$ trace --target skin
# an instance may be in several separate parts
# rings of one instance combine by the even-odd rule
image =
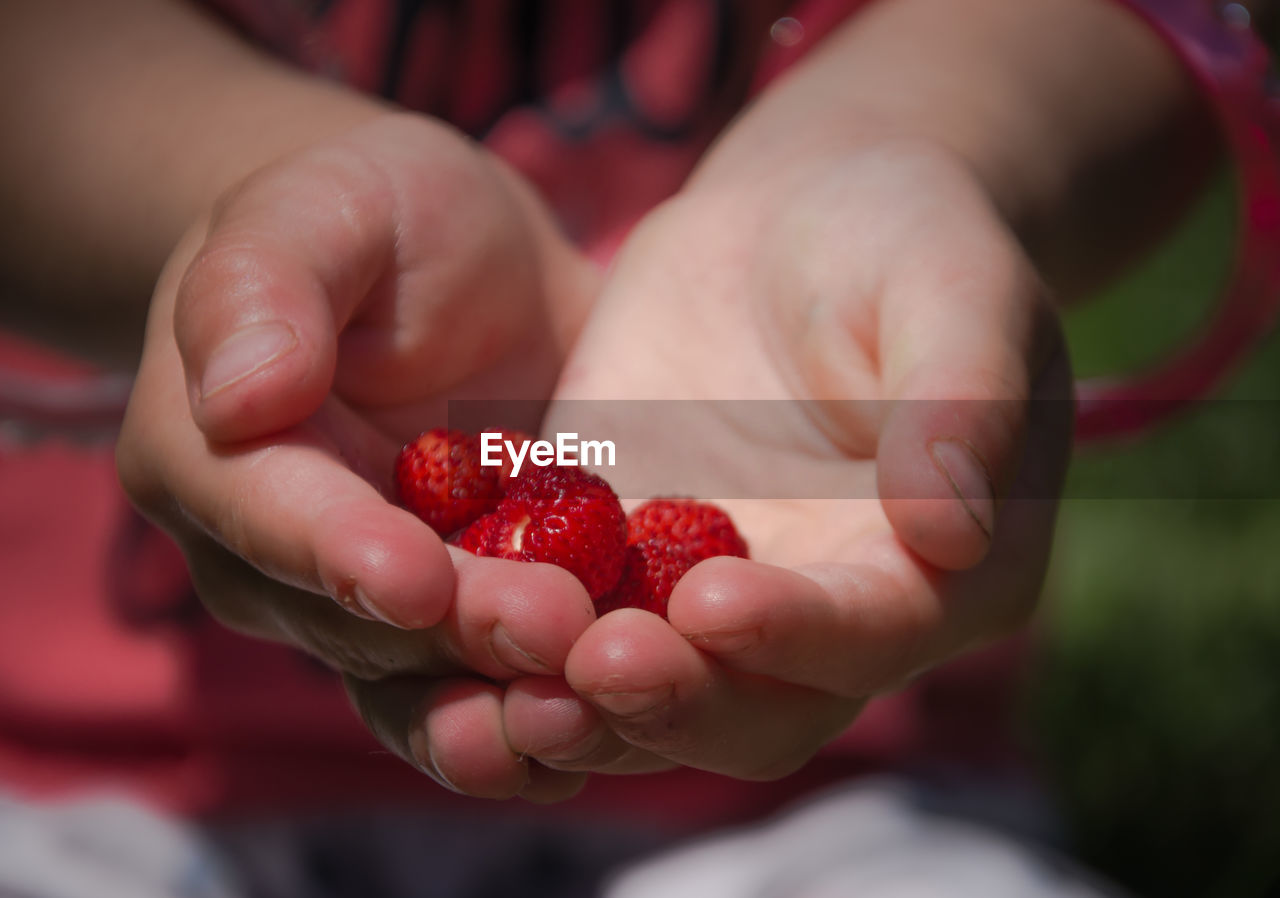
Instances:
[[[712,405],[680,432],[681,446],[733,446],[733,466],[746,471],[784,470],[820,495],[882,495],[881,502],[855,498],[722,501],[750,540],[754,561],[708,560],[680,582],[670,600],[670,625],[640,612],[605,616],[577,639],[566,661],[566,682],[613,730],[600,749],[624,743],[665,759],[750,779],[790,773],[849,723],[864,701],[959,651],[1008,633],[1030,614],[1043,572],[1071,428],[1069,402],[1047,403],[1034,425],[1023,418],[1026,399],[1068,398],[1071,380],[1050,304],[1027,260],[960,165],[932,149],[896,142],[852,154],[825,168],[807,168],[785,187],[792,210],[745,226],[741,198],[683,198],[668,205],[632,238],[566,368],[558,395],[568,398],[872,399],[836,415],[826,406],[777,429],[770,415],[737,415],[735,406]],[[543,735],[518,684],[509,692],[507,732],[516,744],[540,759]],[[967,508],[929,451],[941,437],[969,464]],[[644,444],[648,421],[611,429],[623,451]],[[647,359],[620,356],[619,345],[638,340],[651,348]],[[686,248],[699,235],[696,264]],[[717,276],[696,278],[692,264]],[[967,402],[921,402],[943,396]]]
[[[703,417],[687,444],[736,447],[742,470],[788,470],[808,484],[874,483],[882,501],[724,501],[751,541],[755,561],[711,560],[693,569],[672,594],[668,625],[635,611],[606,616],[578,638],[567,660],[563,690],[521,680],[508,689],[506,728],[513,745],[559,769],[650,769],[670,761],[753,780],[793,772],[854,718],[869,696],[894,688],[947,657],[1009,633],[1031,614],[1044,572],[1072,425],[1067,402],[1028,405],[1026,400],[1070,398],[1070,375],[1043,273],[1070,295],[1113,270],[1151,241],[1178,192],[1152,207],[1174,172],[1196,173],[1209,152],[1208,128],[1173,63],[1140,27],[1105,4],[1045,3],[1033,11],[996,0],[969,4],[951,20],[940,3],[903,1],[876,5],[853,21],[729,129],[680,196],[652,215],[626,246],[560,382],[564,398],[881,399],[844,416],[817,415],[786,429],[786,443],[735,421]],[[1129,170],[1124,192],[1099,203],[1109,186],[1156,133],[1185,148],[1171,169],[1144,180]],[[580,697],[572,725],[549,726],[538,714],[551,701],[562,718],[570,696]],[[941,440],[964,467],[943,473],[930,450]],[[1102,217],[1103,210],[1124,220],[1105,232],[1072,226]],[[624,352],[635,342],[648,348],[646,358]],[[902,86],[890,102],[882,84]]]
[[[448,128],[300,76],[263,59],[187,7],[155,0],[122,0],[109,16],[85,0],[8,3],[0,33],[58,37],[71,63],[9,104],[32,125],[4,149],[2,193],[31,225],[2,248],[6,282],[50,298],[28,321],[77,308],[89,324],[108,310],[148,315],[136,385],[118,447],[119,474],[134,501],[183,545],[201,600],[230,627],[305,648],[343,672],[354,703],[380,741],[447,787],[475,796],[553,801],[573,795],[590,772],[630,772],[686,765],[756,780],[794,771],[853,719],[866,700],[952,655],[1010,632],[1030,614],[1043,574],[1071,431],[1068,405],[1026,400],[1070,397],[1070,377],[1048,290],[1070,295],[1098,281],[1156,238],[1211,154],[1203,112],[1178,68],[1141,24],[1105,0],[883,0],[842,27],[727,129],[683,190],[639,224],[605,279],[562,239],[536,197],[510,170]],[[880,499],[728,503],[757,560],[714,559],[696,567],[675,589],[669,621],[627,610],[596,620],[582,586],[561,569],[467,557],[385,500],[392,457],[403,440],[442,421],[445,398],[519,397],[878,399],[853,415],[811,414],[773,443],[726,416],[705,415],[692,439],[733,446],[742,466],[789,470],[811,483],[864,483]],[[86,329],[66,341],[130,359],[137,338]],[[35,61],[10,38],[0,58],[15,73]],[[121,94],[134,98],[122,122],[104,113]],[[69,112],[53,100],[72,89],[87,101]],[[619,445],[662,440],[638,425]]]

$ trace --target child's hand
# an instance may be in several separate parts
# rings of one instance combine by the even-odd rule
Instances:
[[[676,763],[746,778],[776,777],[796,769],[851,722],[867,699],[966,649],[1006,634],[1025,620],[1039,591],[1070,441],[1071,411],[1069,400],[1070,378],[1053,310],[1026,259],[965,167],[931,146],[896,143],[864,148],[836,161],[783,174],[759,188],[722,193],[693,188],[642,223],[622,253],[562,379],[559,397],[602,399],[789,399],[793,422],[779,439],[777,405],[754,418],[742,404],[698,405],[713,414],[689,419],[690,428],[614,430],[619,450],[671,458],[709,454],[730,473],[782,471],[818,499],[723,501],[751,546],[753,561],[713,558],[686,575],[670,598],[670,623],[636,610],[609,614],[586,630],[567,657],[565,682],[528,678],[507,692],[505,715],[512,746],[559,769],[625,771]],[[840,408],[801,406],[804,399],[872,400]]]
[[[581,776],[541,770],[514,754],[502,735],[500,681],[521,674],[560,672],[571,644],[593,619],[587,594],[571,575],[554,567],[479,560],[446,546],[423,523],[387,501],[394,457],[402,443],[427,426],[444,423],[444,398],[548,395],[595,290],[595,270],[562,241],[530,192],[497,162],[447,129],[417,118],[389,116],[267,167],[231,190],[176,250],[159,282],[148,325],[147,344],[118,449],[121,477],[134,500],[182,543],[201,599],[219,619],[237,629],[300,647],[344,672],[354,701],[376,736],[439,781],[473,795],[550,799],[576,792]]]

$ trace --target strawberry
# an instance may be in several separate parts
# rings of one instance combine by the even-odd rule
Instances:
[[[647,542],[656,542],[666,545],[678,545],[699,559],[725,555],[748,557],[748,548],[727,514],[715,505],[690,499],[662,498],[651,500],[638,507],[627,518],[627,541],[629,545],[637,545]]]
[[[494,509],[505,493],[511,467],[505,452],[502,466],[481,466],[481,438],[460,431],[437,428],[424,433],[403,447],[396,461],[395,478],[400,503],[419,517],[443,537],[453,534]],[[504,438],[517,443],[528,438],[519,432],[489,431],[503,433]]]
[[[635,509],[627,519],[627,549],[623,573],[615,589],[595,604],[598,615],[623,607],[641,608],[665,617],[670,596],[677,582],[697,563],[708,558],[726,555],[748,558],[747,544],[737,532],[727,514],[713,505],[685,499],[654,499]]]
[[[623,566],[626,537],[626,519],[618,499],[604,480],[577,467],[529,467],[511,484],[494,510],[473,522],[458,536],[457,545],[478,555],[524,561],[553,563],[571,572],[581,581],[594,601],[617,585]]]

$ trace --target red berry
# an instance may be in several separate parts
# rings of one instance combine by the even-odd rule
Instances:
[[[596,604],[597,615],[622,607],[642,608],[665,617],[670,596],[676,584],[694,565],[708,558],[726,555],[748,558],[748,548],[725,512],[711,504],[679,499],[655,499],[637,508],[627,519],[627,556],[622,576],[617,587]]]
[[[628,545],[637,545],[652,540],[667,546],[677,545],[700,559],[724,555],[748,557],[747,545],[737,531],[728,515],[721,509],[714,505],[689,499],[653,499],[636,508],[627,518]]]
[[[595,609],[598,616],[619,608],[638,608],[666,617],[668,601],[676,582],[696,563],[688,554],[675,547],[667,547],[654,543],[627,546],[625,562],[619,582],[615,588],[595,603]]]
[[[577,467],[535,467],[526,469],[509,487],[506,495],[492,512],[476,520],[459,536],[458,545],[481,556],[555,564],[573,573],[583,584],[594,601],[616,586],[621,574],[626,540],[626,518],[616,495],[604,480]]]
[[[501,466],[481,466],[481,438],[460,431],[437,428],[424,433],[403,447],[397,459],[395,473],[399,501],[443,537],[453,534],[494,509],[504,494],[509,481],[510,463],[504,452]],[[528,438],[523,434],[512,431],[503,434],[504,438],[519,442]]]

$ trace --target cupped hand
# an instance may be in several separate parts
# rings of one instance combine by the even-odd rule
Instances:
[[[422,118],[388,115],[266,167],[232,188],[179,245],[158,282],[148,324],[145,350],[116,454],[121,478],[134,502],[181,543],[200,597],[217,618],[237,629],[302,648],[344,672],[350,694],[373,732],[392,749],[452,789],[476,795],[556,799],[577,790],[582,776],[544,770],[513,753],[502,734],[500,682],[522,674],[559,673],[573,641],[594,619],[586,593],[571,575],[550,566],[479,560],[447,546],[421,522],[389,501],[394,458],[400,446],[423,428],[444,425],[447,399],[548,396],[595,292],[595,270],[563,241],[531,192],[512,172],[452,131]]]
[[[621,253],[558,388],[558,402],[546,425],[614,439],[619,453],[649,458],[648,493],[662,492],[661,474],[703,465],[701,497],[721,503],[738,522],[753,559],[711,558],[689,571],[670,596],[669,621],[630,608],[605,615],[583,632],[567,656],[564,678],[519,679],[507,691],[504,714],[511,745],[556,769],[625,772],[680,764],[750,779],[778,777],[794,770],[848,726],[868,699],[956,654],[1002,636],[1026,621],[1040,589],[1071,438],[1071,382],[1054,311],[1032,267],[967,168],[936,147],[902,142],[871,146],[733,190],[697,181],[638,227]],[[618,403],[625,399],[687,401],[650,404]]]

